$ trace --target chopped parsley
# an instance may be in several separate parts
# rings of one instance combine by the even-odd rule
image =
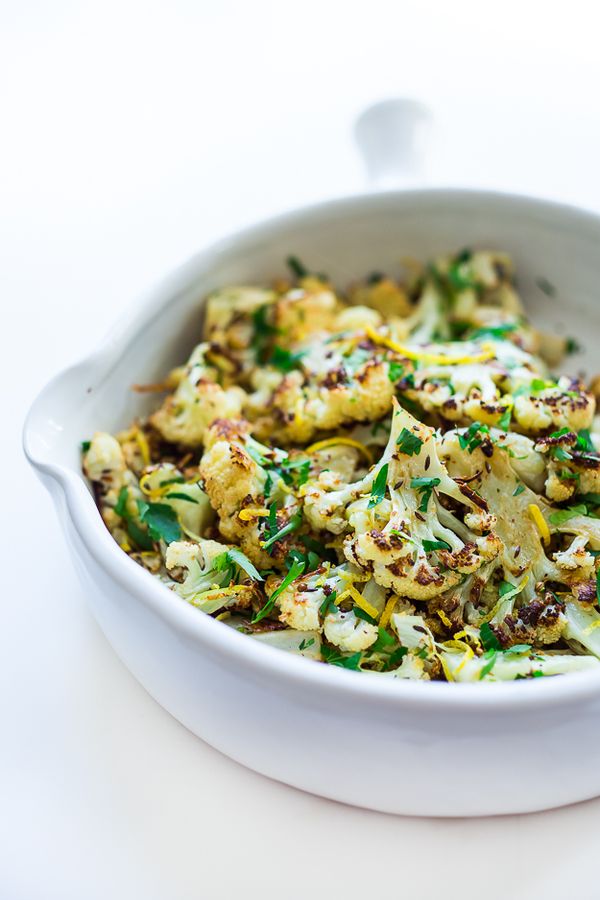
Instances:
[[[595,453],[596,450],[591,437],[589,429],[582,429],[578,431],[577,444],[577,448],[589,453]]]
[[[530,652],[532,648],[530,644],[518,644],[507,648],[503,651],[505,656],[516,655],[522,655]]]
[[[369,510],[381,502],[384,498],[387,484],[388,466],[386,462],[379,470],[374,481],[368,505]]]
[[[388,377],[391,382],[396,382],[403,376],[404,372],[404,365],[395,360],[391,360],[389,363],[388,373]]]
[[[193,503],[198,505],[198,500],[192,497],[187,494],[180,492],[172,492],[166,495],[165,494],[165,499],[170,499],[181,500]]]
[[[494,649],[490,649],[485,652],[483,656],[487,661],[481,669],[479,675],[479,680],[481,680],[487,675],[491,672],[497,660],[498,656],[498,651]]]
[[[501,650],[501,645],[488,622],[484,622],[480,627],[480,639],[485,651],[486,650]]]
[[[525,486],[521,483],[519,483],[514,490],[512,495],[513,497],[518,496],[525,490]]]
[[[237,548],[233,547],[215,557],[213,561],[213,567],[215,571],[225,571],[230,568],[237,567],[241,569],[255,581],[263,581],[263,578],[249,559],[245,555],[242,551]],[[229,577],[231,581],[234,573],[231,572]]]
[[[291,352],[291,351],[281,347],[279,345],[275,345],[268,360],[269,364],[276,368],[283,373],[287,373],[297,368],[302,358],[306,355],[306,351]]]
[[[267,550],[275,543],[299,528],[301,524],[302,516],[300,511],[296,512],[285,525],[277,530],[276,507],[274,503],[270,506],[269,514],[268,527],[269,531],[269,535],[266,541],[262,542],[263,549]]]
[[[86,454],[89,450],[91,446],[91,441],[87,440],[86,441],[82,441],[80,446],[81,448],[81,452]]]
[[[440,478],[436,477],[417,477],[411,479],[410,487],[421,493],[421,501],[418,508],[420,512],[426,512],[428,507],[429,501],[435,487],[439,486],[440,482]]]
[[[392,652],[387,662],[386,669],[392,669],[397,667],[401,662],[403,658],[408,652],[408,648],[403,646],[399,646],[396,650]]]
[[[163,540],[168,544],[181,538],[181,528],[176,513],[171,506],[161,503],[154,503],[138,500],[137,503],[141,522],[147,525],[149,536],[154,540]]]
[[[422,541],[423,549],[427,552],[431,552],[441,550],[451,551],[451,545],[445,541],[441,540],[428,540],[426,539]]]
[[[481,445],[485,436],[489,436],[489,430],[488,426],[476,421],[475,420],[464,433],[458,435],[459,444],[462,450],[466,449],[471,454]]]
[[[335,606],[335,601],[337,597],[337,591],[333,591],[328,595],[327,595],[322,603],[319,608],[319,613],[323,619]]]
[[[268,304],[264,304],[256,309],[252,314],[253,331],[253,335],[251,344],[255,352],[258,362],[264,363],[268,355],[268,348],[271,338],[275,335],[279,333],[277,328],[269,321],[269,314],[272,307]]]
[[[310,640],[302,639],[301,643],[299,644],[298,649],[300,651],[307,649],[312,646],[315,642],[315,638],[311,638]]]
[[[568,337],[566,341],[566,353],[570,355],[578,352],[582,349],[580,344],[572,337]]]
[[[503,339],[506,335],[515,331],[517,327],[517,323],[504,323],[496,326],[488,326],[479,328],[469,336],[469,340],[475,340],[483,338],[492,338]]]
[[[267,601],[254,617],[251,621],[251,624],[256,624],[268,615],[269,615],[273,608],[277,599],[284,590],[298,577],[304,573],[304,564],[297,561],[295,561],[280,584],[270,596]]]
[[[362,654],[360,651],[349,656],[342,655],[339,650],[329,647],[326,645],[322,645],[321,652],[324,661],[330,664],[356,671],[360,670],[360,665]]]
[[[501,430],[508,431],[510,426],[512,411],[512,407],[508,406],[499,419],[497,425]]]
[[[303,279],[309,275],[309,271],[303,263],[295,255],[291,255],[286,258],[286,263],[292,274],[298,279]]]
[[[122,487],[119,493],[117,501],[114,508],[114,512],[122,518],[126,524],[126,529],[129,536],[140,550],[147,551],[152,551],[154,548],[154,543],[147,531],[141,528],[130,514],[127,508],[128,498],[128,487]]]
[[[400,451],[408,456],[419,455],[420,452],[423,445],[423,441],[418,436],[414,434],[405,427],[403,427],[398,438],[397,438],[396,443]]]
[[[376,271],[370,273],[367,277],[366,282],[369,286],[373,286],[379,283],[384,280],[386,276],[383,273]]]
[[[379,627],[377,640],[371,645],[370,650],[371,653],[375,653],[388,650],[396,644],[396,639],[383,628]]]
[[[586,504],[577,505],[558,510],[549,515],[549,521],[553,524],[559,526],[563,524],[578,515],[587,515],[588,510]]]

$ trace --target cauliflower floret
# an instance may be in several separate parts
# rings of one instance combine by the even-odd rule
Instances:
[[[183,572],[183,580],[171,582],[172,589],[188,602],[210,615],[222,608],[248,608],[259,595],[255,582],[235,561],[236,556],[229,557],[230,548],[220,543],[209,540],[202,540],[197,543],[182,541],[172,543],[167,547],[165,561],[167,570],[174,575]]]
[[[274,562],[280,565],[294,543],[286,531],[280,540],[273,541],[273,532],[278,532],[287,525],[290,533],[300,526],[299,504],[293,492],[286,483],[286,479],[294,481],[294,459],[280,449],[267,447],[254,440],[247,432],[247,424],[217,420],[211,427],[207,440],[207,449],[200,463],[200,474],[213,509],[217,512],[221,532],[226,539],[239,544],[253,563],[262,568],[271,568]],[[272,533],[268,539],[267,530]]]
[[[356,609],[368,609],[375,619],[380,616],[389,597],[389,593],[355,567],[347,564],[333,567],[326,564],[307,576],[300,575],[283,590],[277,599],[280,620],[289,627],[306,631],[323,631],[328,641],[338,647],[344,652],[355,652],[366,649],[376,641],[378,636],[377,625],[356,615]],[[278,584],[275,578],[267,584],[267,591]]]
[[[588,539],[585,535],[581,535],[574,538],[570,545],[564,550],[554,553],[553,557],[559,569],[565,575],[560,580],[568,584],[571,580],[569,576],[573,576],[573,580],[582,581],[588,581],[594,577],[594,557],[587,551],[586,546]]]
[[[369,360],[362,364],[349,379],[345,370],[334,377],[325,376],[320,383],[313,380],[305,381],[305,376],[297,371],[291,372],[284,377],[272,395],[269,402],[273,415],[263,425],[263,429],[274,429],[282,441],[304,443],[309,441],[320,431],[331,431],[344,424],[361,421],[372,421],[380,418],[388,412],[394,395],[394,386],[388,377],[389,367],[386,363]]]
[[[359,331],[364,330],[366,326],[377,328],[382,324],[382,317],[377,311],[366,306],[356,306],[343,309],[336,318],[334,330],[339,332],[350,331]]]
[[[276,301],[273,307],[273,325],[277,333],[277,343],[284,347],[290,347],[322,332],[330,332],[335,329],[336,317],[340,310],[340,304],[334,292],[322,282],[305,279],[302,287],[294,288]]]
[[[245,392],[239,387],[222,388],[216,381],[218,371],[206,364],[206,354],[209,348],[209,344],[201,344],[193,351],[185,371],[175,391],[150,418],[150,422],[166,441],[190,447],[201,446],[206,431],[216,418],[223,417],[234,419],[240,416],[245,396]]]
[[[519,427],[526,432],[534,434],[565,428],[575,431],[589,428],[592,424],[595,411],[595,399],[593,395],[585,391],[580,383],[561,376],[557,385],[545,387],[515,396],[513,412],[514,418]]]
[[[487,560],[494,559],[501,546],[495,535],[478,536],[472,529],[489,531],[494,525],[493,517],[488,516],[486,503],[466,485],[459,485],[449,477],[437,454],[434,432],[420,423],[395,402],[392,429],[389,442],[374,480],[370,499],[361,498],[347,507],[346,514],[351,530],[344,547],[347,559],[371,571],[378,584],[393,588],[399,595],[422,600],[430,599],[456,585],[462,580],[462,575],[474,572]],[[464,523],[442,506],[437,495],[447,497],[467,508]],[[389,494],[389,504],[384,507],[385,524],[378,524],[376,510],[384,501],[385,493]]]
[[[324,626],[324,632],[328,641],[344,652],[352,653],[365,650],[378,640],[378,626],[357,617],[353,610],[345,611],[336,609],[336,611],[328,614],[325,619]]]
[[[412,308],[405,289],[389,277],[373,277],[367,284],[359,283],[351,287],[349,293],[349,300],[353,305],[371,308],[387,318],[392,317],[405,317],[410,315]]]
[[[547,476],[545,484],[545,493],[551,499],[557,502],[564,502],[577,493],[583,495],[600,493],[600,458],[588,433],[584,438],[565,428],[546,437],[538,439],[535,445],[536,450],[542,455],[547,466]]]
[[[125,475],[127,468],[121,447],[116,438],[106,432],[96,432],[90,442],[89,449],[84,453],[83,466],[85,473],[90,480],[102,484],[106,488],[119,489],[125,482]]]

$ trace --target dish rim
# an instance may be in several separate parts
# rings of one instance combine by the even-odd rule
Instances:
[[[36,420],[44,416],[45,399],[61,388],[66,395],[71,379],[97,374],[101,376],[126,355],[129,347],[178,291],[189,289],[191,276],[202,264],[230,251],[246,239],[267,237],[272,231],[325,217],[355,206],[385,205],[426,199],[491,203],[510,209],[522,205],[532,211],[554,215],[600,231],[600,215],[591,210],[560,202],[515,193],[467,188],[424,188],[407,190],[378,191],[347,195],[292,209],[244,227],[207,245],[133,302],[92,352],[56,374],[36,396],[27,414],[23,429],[23,448],[29,463],[42,475],[48,476],[64,490],[67,511],[78,535],[95,562],[127,591],[149,606],[166,624],[198,643],[206,646],[234,664],[238,661],[260,677],[277,676],[276,686],[312,689],[324,694],[368,702],[383,708],[474,713],[527,711],[574,705],[600,696],[600,667],[594,671],[517,682],[495,682],[483,684],[409,681],[370,673],[355,672],[328,665],[260,643],[188,605],[123,552],[104,525],[83,473],[44,457],[38,448]]]

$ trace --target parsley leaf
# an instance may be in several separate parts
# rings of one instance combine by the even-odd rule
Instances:
[[[505,323],[495,326],[480,327],[469,336],[469,340],[475,340],[486,337],[489,337],[501,339],[508,334],[515,331],[517,327],[517,323]]]
[[[256,624],[268,615],[272,610],[278,597],[296,578],[303,574],[304,570],[304,564],[297,561],[295,561],[290,568],[288,572],[280,584],[270,596],[267,601],[251,621],[251,624]]]
[[[141,529],[132,517],[127,508],[128,498],[128,487],[122,487],[119,493],[117,501],[114,508],[115,513],[121,517],[126,523],[126,529],[129,536],[140,550],[147,551],[152,551],[154,548],[154,543],[146,530]]]
[[[306,351],[292,352],[275,344],[268,362],[274,367],[283,373],[287,373],[297,368],[300,361],[306,355]]]
[[[299,279],[305,278],[309,275],[309,271],[301,261],[294,255],[287,256],[286,262],[288,267],[294,276]]]
[[[587,515],[587,507],[584,503],[578,505],[569,507],[565,509],[560,509],[549,515],[549,521],[553,524],[558,526],[579,515]]]
[[[371,653],[379,652],[388,648],[388,649],[396,643],[396,639],[383,628],[379,627],[377,640],[371,645],[370,650]]]
[[[446,542],[442,540],[428,540],[426,539],[422,541],[422,545],[425,552],[430,552],[438,550],[444,550],[451,551],[451,545]]]
[[[275,509],[275,529],[276,527],[276,509],[274,504],[271,504],[269,519],[270,536],[262,545],[263,549],[268,550],[273,544],[300,527],[302,516],[300,511],[296,512],[284,526],[274,532],[273,533],[272,510]]]
[[[165,495],[165,499],[172,499],[181,500],[193,503],[198,505],[198,500],[192,497],[187,494],[180,492],[173,492]]]
[[[162,539],[168,544],[181,538],[181,530],[177,516],[174,510],[169,505],[161,503],[153,503],[138,500],[137,502],[141,521],[148,526],[148,535],[154,540],[158,540]]]
[[[578,433],[577,443],[577,447],[582,450],[586,452],[596,453],[595,447],[592,441],[589,429],[581,429]]]
[[[121,517],[126,519],[129,518],[129,514],[127,510],[128,494],[128,488],[123,486],[120,490],[116,503],[114,507],[114,512]]]
[[[91,446],[91,441],[87,440],[86,441],[82,441],[80,446],[81,448],[81,452],[86,454],[89,450]]]
[[[391,382],[395,382],[399,380],[403,375],[404,371],[404,365],[395,360],[391,360],[389,363],[388,373],[388,377]]]
[[[503,651],[505,656],[516,655],[520,655],[531,652],[532,647],[528,644],[517,644],[507,648]]]
[[[386,669],[396,668],[408,651],[408,648],[403,646],[399,646],[396,650],[392,652],[387,662]]]
[[[484,425],[479,422],[475,421],[469,427],[464,434],[459,434],[458,438],[461,449],[467,449],[471,455],[476,448],[480,446],[483,441],[483,436],[489,435],[489,430],[488,426]]]
[[[319,608],[319,613],[323,619],[325,617],[335,604],[335,602],[337,595],[337,591],[332,591],[325,599],[322,603]]]
[[[410,487],[421,493],[421,501],[418,508],[420,512],[426,512],[434,488],[440,484],[440,479],[436,477],[417,477],[411,479]]]
[[[306,639],[302,639],[301,643],[299,645],[297,650],[302,651],[312,646],[315,642],[315,638],[311,638],[310,640],[306,641]]]
[[[213,568],[217,571],[223,571],[230,565],[234,565],[246,572],[253,580],[260,581],[264,580],[250,560],[245,555],[242,551],[237,548],[233,547],[215,557],[213,561]]]
[[[514,497],[519,495],[525,490],[525,486],[521,483],[519,483],[513,492],[512,496]]]
[[[501,650],[501,645],[489,624],[486,622],[480,626],[480,640],[485,650]]]
[[[479,680],[482,680],[485,676],[491,672],[497,660],[498,656],[498,651],[493,649],[489,649],[484,655],[487,660],[486,664],[481,668],[479,675]]]
[[[387,483],[388,465],[386,462],[378,472],[373,484],[371,495],[369,501],[368,506],[369,510],[379,504],[384,499]]]
[[[508,406],[499,419],[497,424],[498,428],[499,428],[505,431],[509,430],[511,420],[512,410],[510,406]]]
[[[419,437],[408,430],[408,429],[404,427],[396,441],[397,446],[401,452],[409,456],[415,455],[419,455],[423,444],[423,442]]]
[[[338,666],[353,670],[359,670],[362,656],[360,651],[349,656],[342,655],[337,649],[331,648],[326,645],[322,645],[321,652],[324,661],[329,664]]]

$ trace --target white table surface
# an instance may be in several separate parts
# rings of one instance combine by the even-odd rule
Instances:
[[[561,3],[382,3],[192,2],[4,2],[0,3],[0,307],[2,314],[3,477],[0,528],[4,568],[0,638],[0,897],[4,900],[151,900],[196,898],[369,896],[430,897],[595,898],[600,800],[537,815],[499,819],[438,821],[385,816],[337,805],[269,781],[233,763],[190,734],[152,701],[117,659],[87,610],[50,503],[21,456],[19,428],[30,399],[54,371],[88,351],[133,297],[210,238],[274,211],[360,187],[362,170],[349,138],[352,120],[366,104],[386,96],[413,96],[431,105],[436,122],[426,176],[429,183],[484,185],[552,196],[600,208],[597,23],[584,2]]]

